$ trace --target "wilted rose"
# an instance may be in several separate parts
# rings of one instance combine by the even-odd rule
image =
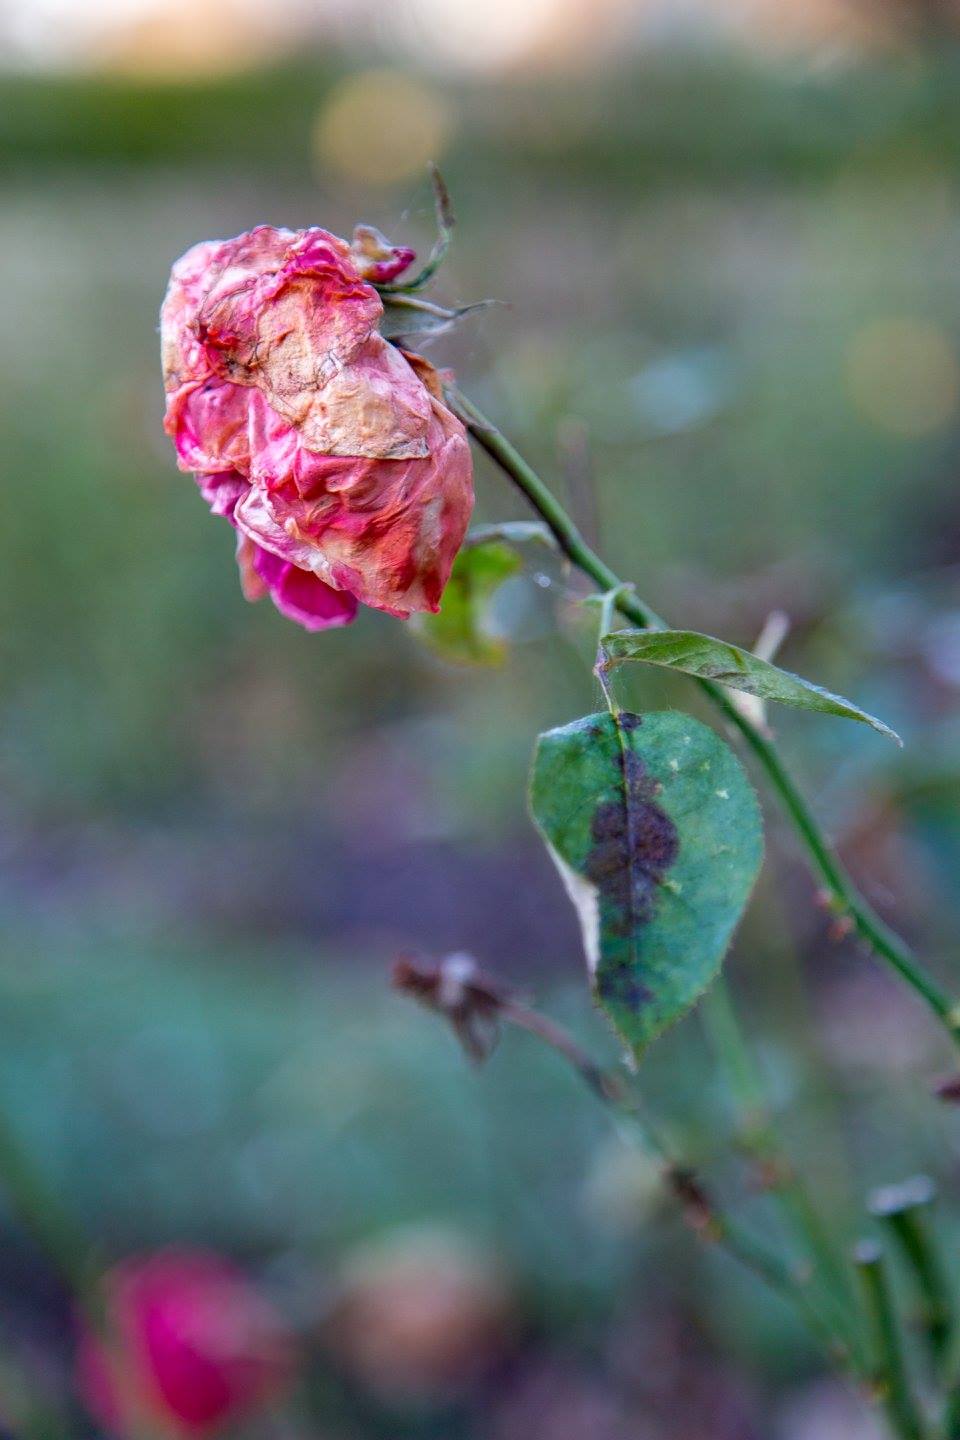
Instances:
[[[92,1415],[109,1431],[122,1435],[157,1432],[192,1437],[207,1436],[263,1405],[283,1388],[291,1369],[292,1340],[280,1317],[233,1265],[218,1255],[200,1250],[173,1249],[121,1262],[103,1280],[104,1324],[102,1334],[84,1330],[78,1351],[77,1370],[79,1390]]]
[[[412,612],[435,611],[466,530],[473,501],[471,458],[464,428],[444,403],[435,371],[419,357],[404,354],[378,334],[382,303],[372,282],[390,280],[411,261],[412,251],[390,245],[371,227],[359,227],[353,246],[318,227],[295,232],[263,225],[232,240],[198,243],[175,264],[160,316],[166,403],[165,427],[175,442],[180,468],[193,472],[212,511],[231,520],[238,533],[238,559],[244,593],[251,601],[269,594],[280,611],[312,631],[351,622],[360,603],[406,619]]]

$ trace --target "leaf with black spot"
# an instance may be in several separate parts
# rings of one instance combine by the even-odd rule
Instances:
[[[640,715],[598,713],[539,736],[529,792],[532,814],[579,914],[594,997],[622,1037],[638,1054],[696,1001],[718,973],[733,932],[747,902],[763,858],[762,822],[755,793],[734,753],[712,730],[685,714],[667,712]]]

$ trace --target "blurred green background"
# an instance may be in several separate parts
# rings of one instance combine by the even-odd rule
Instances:
[[[388,992],[392,956],[466,949],[563,1019],[606,1060],[616,1049],[585,995],[576,925],[525,815],[525,777],[535,733],[597,707],[574,581],[538,555],[500,594],[491,622],[509,644],[503,667],[469,671],[438,661],[406,626],[366,610],[352,629],[312,637],[239,596],[229,527],[211,518],[163,435],[156,318],[171,261],[196,240],[268,223],[349,231],[361,219],[426,252],[433,236],[427,161],[440,161],[461,220],[439,297],[503,300],[430,350],[544,470],[608,558],[674,621],[750,645],[773,608],[792,620],[783,662],[877,711],[906,737],[904,752],[838,721],[776,714],[778,737],[869,896],[957,986],[960,633],[960,61],[949,5],[800,5],[691,5],[683,27],[665,23],[666,7],[541,3],[525,29],[499,4],[473,26],[422,3],[402,35],[365,7],[290,8],[270,36],[224,5],[105,7],[89,33],[53,4],[0,17],[11,54],[0,85],[4,379],[0,394],[7,501],[0,530],[0,999],[0,1103],[109,1259],[175,1239],[218,1246],[246,1262],[302,1330],[312,1366],[275,1435],[515,1440],[867,1440],[877,1430],[833,1381],[786,1309],[690,1238],[655,1195],[644,1159],[620,1148],[607,1118],[557,1062],[517,1035],[476,1075],[438,1024]],[[925,1168],[943,1183],[938,1219],[952,1264],[960,1231],[956,1118],[928,1093],[950,1061],[925,1014],[849,944],[834,943],[791,839],[768,806],[768,867],[729,964],[793,1154],[847,1240],[860,1233],[867,1190]],[[485,1296],[465,1283],[462,1322],[478,1324],[474,1361],[444,1360],[442,1335],[418,1330],[393,1371],[375,1374],[336,1331],[335,1297],[358,1253],[383,1240],[421,1256],[426,1302],[445,1263],[499,1277],[495,1323],[481,1324]],[[92,1434],[70,1395],[68,1306],[42,1258],[10,1217],[0,1252],[0,1419]],[[694,1017],[654,1047],[641,1084],[679,1144],[747,1216],[774,1223],[731,1149],[729,1106]],[[524,515],[502,477],[478,463],[478,519]],[[689,689],[652,674],[630,682],[636,706],[692,705]]]

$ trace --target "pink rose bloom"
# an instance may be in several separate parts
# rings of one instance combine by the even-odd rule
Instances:
[[[383,305],[371,281],[388,281],[409,264],[413,251],[388,245],[371,227],[358,227],[353,246],[317,227],[297,232],[262,225],[232,240],[198,243],[175,264],[160,316],[166,400],[165,428],[174,440],[180,468],[193,472],[212,512],[228,518],[237,530],[241,583],[248,600],[269,595],[282,613],[312,631],[350,623],[361,603],[402,618],[419,611],[436,611],[468,523],[473,501],[471,457],[464,427],[444,404],[436,373],[419,357],[406,355],[383,339],[377,328]]]
[[[89,1331],[82,1334],[76,1362],[79,1391],[92,1415],[109,1431],[122,1436],[156,1433],[187,1437],[205,1437],[263,1405],[283,1388],[290,1372],[292,1348],[289,1333],[276,1313],[232,1264],[215,1254],[199,1250],[173,1249],[125,1261],[109,1271],[104,1283],[106,1339]]]

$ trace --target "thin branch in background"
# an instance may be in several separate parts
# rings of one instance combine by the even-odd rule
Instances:
[[[393,965],[393,987],[446,1019],[474,1062],[486,1061],[498,1042],[504,1025],[509,1024],[534,1036],[560,1055],[613,1114],[619,1127],[659,1162],[666,1192],[674,1199],[686,1224],[703,1240],[715,1244],[791,1302],[835,1366],[859,1374],[860,1358],[811,1294],[808,1268],[792,1266],[764,1241],[754,1236],[721,1208],[694,1170],[677,1159],[640,1110],[638,1098],[621,1074],[600,1067],[567,1030],[514,995],[497,980],[487,975],[471,957],[459,952],[435,964],[420,962],[405,954]]]

